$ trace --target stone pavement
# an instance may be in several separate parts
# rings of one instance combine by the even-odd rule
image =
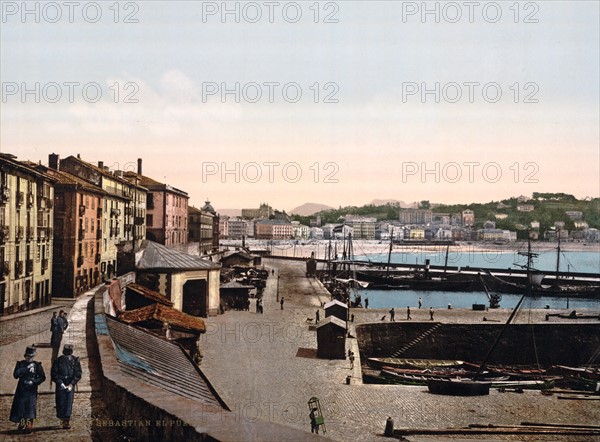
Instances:
[[[95,373],[95,345],[90,345],[95,339],[89,340],[87,316],[88,303],[96,290],[90,290],[76,300],[61,300],[53,302],[53,309],[41,309],[26,315],[20,314],[9,319],[4,318],[0,325],[0,419],[0,439],[4,441],[23,440],[43,441],[53,438],[69,441],[92,440],[117,440],[120,436],[113,428],[92,428],[92,417],[101,417],[106,415],[105,406],[99,393],[101,389],[90,375]],[[50,319],[53,311],[62,309],[68,312],[69,327],[63,337],[62,344],[70,343],[74,344],[74,355],[80,358],[83,375],[77,386],[73,407],[72,430],[61,430],[59,420],[55,414],[55,405],[54,385],[50,383],[51,358],[50,337]],[[15,433],[16,425],[8,420],[14,392],[17,382],[12,375],[15,362],[22,359],[25,348],[34,343],[39,345],[35,359],[42,362],[47,379],[38,389],[38,407],[37,418],[34,422],[34,432],[30,435],[22,435]]]
[[[519,424],[526,421],[597,425],[600,420],[600,405],[598,401],[561,401],[555,396],[545,396],[536,391],[527,391],[523,394],[491,392],[489,396],[464,398],[429,394],[426,387],[391,385],[363,385],[360,381],[360,369],[351,373],[348,360],[324,360],[315,358],[316,334],[308,319],[313,318],[321,302],[330,300],[318,281],[304,278],[305,263],[264,259],[265,266],[276,269],[276,275],[269,278],[264,294],[264,315],[256,314],[252,303],[251,312],[233,311],[207,320],[207,331],[202,344],[204,355],[202,368],[218,392],[234,413],[241,419],[273,421],[301,429],[309,429],[307,400],[313,395],[320,399],[326,421],[327,437],[340,441],[380,441],[388,415],[394,419],[396,427],[419,427],[439,428],[472,424]],[[436,311],[436,321],[464,321],[473,319],[471,310]],[[356,322],[379,320],[386,310],[353,310]],[[537,436],[485,436],[477,440],[544,440]],[[469,439],[454,437],[409,436],[410,441],[452,440]],[[548,440],[588,442],[589,438],[551,436]],[[277,299],[277,274],[281,275],[278,294],[285,297],[284,311],[280,309]],[[500,320],[510,314],[508,310],[488,313],[488,317]],[[413,320],[429,320],[427,309],[413,314]],[[355,339],[349,339],[350,344],[358,355]],[[353,376],[351,385],[345,385],[347,375]],[[536,315],[542,319],[546,311],[537,311]]]

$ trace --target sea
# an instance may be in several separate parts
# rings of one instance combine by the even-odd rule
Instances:
[[[367,288],[359,290],[355,294],[360,294],[363,299],[369,297],[369,308],[402,308],[418,306],[418,299],[422,298],[422,307],[445,308],[449,305],[455,308],[472,308],[472,304],[488,304],[486,292],[459,292],[396,290],[371,290]],[[526,257],[518,254],[519,251],[512,251],[491,249],[484,251],[466,248],[450,248],[448,255],[448,266],[467,268],[486,268],[519,269],[526,265]],[[548,306],[552,309],[592,309],[600,311],[600,299],[591,299],[568,297],[542,297],[525,298],[522,308],[544,308]],[[600,253],[579,251],[561,252],[559,267],[562,272],[579,272],[600,274]],[[392,253],[390,261],[394,263],[413,264],[424,264],[428,258],[431,265],[444,265],[446,252],[446,248],[440,246],[439,250],[428,248],[419,249],[415,247],[400,252]],[[541,271],[555,271],[557,262],[557,250],[540,251],[532,264],[534,268]],[[514,308],[522,295],[516,294],[502,294],[501,308]],[[388,254],[370,255],[356,256],[356,259],[374,262],[387,262]]]

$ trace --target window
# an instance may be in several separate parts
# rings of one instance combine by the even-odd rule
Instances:
[[[152,227],[153,225],[153,215],[151,214],[147,214],[146,217],[146,224],[148,227]]]

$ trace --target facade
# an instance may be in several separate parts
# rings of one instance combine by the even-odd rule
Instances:
[[[345,219],[345,223],[353,228],[353,238],[356,239],[374,240],[375,238],[376,224],[377,220],[373,217],[364,217],[360,216],[346,215]]]
[[[53,154],[49,155],[49,167],[75,176],[101,189],[105,192],[102,203],[101,243],[100,274],[102,279],[110,278],[116,274],[117,267],[117,246],[122,243],[133,242],[135,233],[136,248],[144,238],[138,236],[144,232],[145,228],[143,222],[146,211],[145,204],[147,189],[141,185],[139,181],[133,183],[124,179],[121,171],[110,172],[101,160],[97,166],[82,160],[78,157],[71,156],[59,161],[58,155]],[[135,220],[137,226],[136,231],[132,228]]]
[[[290,222],[286,222],[282,220],[262,220],[256,222],[256,239],[292,239],[294,233],[292,224]]]
[[[212,215],[212,250],[218,250],[220,241],[220,216],[211,205],[209,200],[205,200],[205,204],[202,208],[203,213],[207,213]]]
[[[256,209],[242,209],[242,218],[246,219],[265,218],[270,218],[273,214],[273,209],[267,203],[263,203]]]
[[[241,218],[232,217],[227,220],[227,230],[229,239],[242,239],[246,235],[247,227],[247,222]]]
[[[147,189],[146,208],[146,239],[168,246],[184,246],[188,241],[188,202],[189,198],[187,193],[170,185],[159,182],[142,174],[142,160],[138,158],[138,173],[128,171],[124,173],[124,177],[128,182],[137,183]]]
[[[294,238],[297,239],[308,239],[309,233],[309,227],[305,225],[301,225],[299,221],[292,221],[292,223],[294,234]]]
[[[522,212],[530,212],[534,211],[535,207],[533,205],[529,204],[519,204],[521,205],[517,205],[516,210]]]
[[[53,296],[68,297],[75,297],[102,282],[101,269],[102,229],[102,214],[103,200],[106,193],[99,187],[93,185],[68,173],[38,165],[56,180],[54,194],[54,228],[55,238],[53,248],[54,257],[52,270],[53,280]]]
[[[52,289],[52,267],[54,187],[55,180],[46,174],[31,167],[33,164],[18,161],[15,156],[8,154],[0,154],[0,314],[10,314],[50,304]]]
[[[199,242],[199,253],[202,255],[210,253],[213,249],[213,236],[214,216],[213,214],[191,206],[188,206],[188,224],[189,228],[188,237],[189,242]]]
[[[428,209],[401,209],[400,212],[399,219],[400,223],[405,224],[427,224],[432,222],[432,211]]]
[[[467,209],[462,212],[462,225],[466,227],[472,227],[475,223],[475,219],[474,212],[471,210]]]

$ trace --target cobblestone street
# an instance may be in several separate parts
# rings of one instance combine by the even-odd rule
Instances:
[[[464,426],[471,424],[518,424],[525,421],[597,425],[600,420],[600,406],[598,401],[561,401],[555,396],[544,396],[538,391],[527,391],[523,394],[491,392],[489,396],[463,398],[428,394],[426,387],[390,385],[363,385],[357,367],[351,374],[348,360],[327,360],[296,356],[299,349],[316,349],[316,334],[306,319],[313,318],[321,301],[328,301],[328,297],[317,281],[304,278],[304,263],[265,260],[265,266],[277,268],[275,276],[270,277],[264,295],[264,315],[256,314],[253,305],[250,312],[232,311],[209,320],[208,330],[203,342],[204,356],[203,369],[219,393],[239,419],[264,419],[308,430],[309,426],[307,401],[312,396],[318,397],[324,410],[328,437],[340,441],[359,440],[380,442],[388,415],[394,419],[396,427],[438,428]],[[383,311],[353,309],[356,321],[375,320]],[[464,321],[472,311],[454,309],[446,320],[443,312],[435,320]],[[479,440],[544,440],[537,436],[480,436]],[[277,299],[277,274],[281,274],[279,294],[285,297],[284,311],[280,309]],[[549,440],[589,441],[589,438],[551,436]],[[439,440],[441,437],[409,436],[410,441]],[[351,386],[345,384],[346,376],[353,375]],[[500,311],[492,313],[499,318],[509,313]],[[418,311],[412,321],[421,319]],[[355,339],[349,339],[351,345],[356,345]],[[456,436],[443,439],[461,439]],[[428,313],[423,311],[423,321]],[[540,321],[544,313],[539,311]]]

